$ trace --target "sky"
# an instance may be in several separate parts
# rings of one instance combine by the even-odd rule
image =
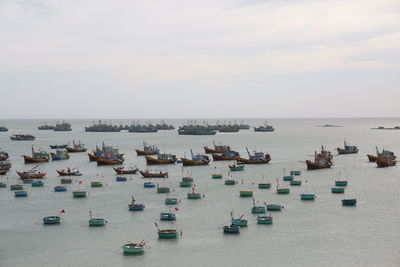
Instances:
[[[400,117],[400,0],[214,0],[167,0],[138,1],[129,0],[0,0],[0,68],[1,118],[266,118],[299,117]]]

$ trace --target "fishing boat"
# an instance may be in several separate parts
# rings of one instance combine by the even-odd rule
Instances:
[[[160,213],[160,220],[176,220],[176,214],[171,212],[164,212]]]
[[[195,125],[186,125],[184,126],[180,126],[178,130],[178,135],[214,135],[218,132],[205,126]]]
[[[79,172],[78,168],[74,168],[70,169],[69,166],[66,170],[62,169],[60,170],[56,170],[59,175],[62,176],[79,176],[83,175]]]
[[[47,152],[43,151],[35,151],[33,145],[31,149],[32,153],[32,156],[23,155],[25,163],[35,163],[48,162],[50,158],[49,154]]]
[[[267,204],[266,207],[268,211],[281,211],[284,207],[280,205],[276,204]]]
[[[87,150],[87,148],[85,148],[84,144],[81,144],[80,140],[77,144],[74,140],[72,146],[68,146],[67,145],[66,150],[71,153],[82,152],[86,152]]]
[[[170,188],[168,187],[157,187],[157,193],[169,193],[170,192]]]
[[[41,181],[35,181],[31,183],[31,186],[34,187],[41,187],[45,184]]]
[[[267,122],[265,122],[265,125],[257,127],[254,127],[254,132],[273,132],[275,130],[273,126],[267,124]]]
[[[376,155],[367,154],[367,156],[369,160],[369,162],[376,162],[377,158],[380,157],[391,157],[394,161],[396,158],[394,152],[387,150],[383,149],[381,153],[378,149],[378,147],[376,147]]]
[[[290,175],[294,176],[298,176],[302,174],[302,172],[298,170],[291,170],[290,173]]]
[[[254,214],[262,214],[266,212],[266,207],[264,206],[256,206],[255,200],[253,198],[253,205],[251,209],[251,213]]]
[[[251,154],[250,153],[247,147],[246,146],[246,150],[248,154],[249,158],[249,159],[239,157],[236,161],[240,164],[266,164],[270,162],[271,160],[270,154],[265,154],[262,152],[256,152],[255,150],[253,155]]]
[[[146,242],[142,241],[139,243],[128,243],[123,245],[123,252],[126,254],[143,254],[145,250],[145,243]]]
[[[258,186],[259,189],[269,189],[271,187],[271,183],[259,183]]]
[[[61,150],[56,150],[56,153],[50,153],[52,160],[62,160],[69,159],[70,157],[67,151]]]
[[[158,229],[158,235],[160,239],[168,239],[177,238],[178,231],[174,229]]]
[[[64,186],[56,186],[55,188],[54,186],[54,191],[57,192],[63,192],[67,191],[67,188]]]
[[[300,194],[301,200],[315,200],[316,196],[314,193],[302,193],[304,194]]]
[[[4,126],[0,126],[0,132],[7,132],[8,130],[8,128]]]
[[[9,154],[8,153],[4,151],[0,151],[0,161],[5,161],[9,158]]]
[[[10,190],[23,190],[23,185],[19,184],[13,184],[15,185],[10,185]]]
[[[116,179],[116,181],[120,181],[119,182],[123,181],[127,181],[127,177],[117,176]]]
[[[73,191],[73,197],[76,198],[85,198],[87,195],[87,191]]]
[[[53,149],[64,149],[69,145],[65,144],[61,144],[63,145],[50,145],[50,148]]]
[[[170,205],[175,205],[179,203],[179,199],[175,197],[167,197],[165,200],[165,204]]]
[[[226,179],[224,182],[225,185],[235,185],[236,183],[236,181],[232,179]]]
[[[232,225],[232,224],[228,226],[223,226],[223,229],[224,233],[230,233],[235,234],[240,233],[240,226]]]
[[[385,156],[387,157],[377,157],[376,159],[376,163],[378,168],[382,168],[386,167],[395,166],[397,162],[393,157],[389,156]]]
[[[338,186],[347,186],[348,182],[349,181],[343,180],[337,180],[336,182],[335,180],[335,185]]]
[[[357,200],[355,199],[343,199],[342,201],[342,205],[345,206],[355,206],[357,202]]]
[[[224,145],[216,145],[214,141],[213,140],[214,149],[210,148],[209,148],[206,146],[204,146],[205,153],[209,153],[211,154],[216,153],[223,154],[227,152],[230,152],[231,150],[230,146]]]
[[[28,191],[16,191],[14,192],[15,196],[16,197],[24,197],[28,196]]]
[[[229,151],[221,154],[213,153],[212,154],[213,160],[216,161],[222,161],[233,160],[237,160],[239,157],[239,153],[235,151]]]
[[[36,165],[35,167],[30,170],[21,172],[16,171],[18,175],[19,175],[22,180],[27,179],[38,179],[42,178],[46,176],[46,173],[44,173],[38,170],[39,165]]]
[[[132,197],[131,202],[128,206],[128,207],[130,211],[141,211],[145,209],[145,205],[143,204],[139,204],[135,203],[135,200],[133,196]]]
[[[147,144],[146,142],[143,142],[143,150],[137,149],[135,150],[137,154],[137,156],[144,156],[151,155],[155,155],[159,154],[159,150],[156,146]]]
[[[177,160],[176,156],[171,154],[169,154],[163,153],[165,154],[159,154],[158,153],[157,158],[154,158],[149,156],[145,156],[146,161],[147,165],[167,164],[174,164]]]
[[[158,132],[158,130],[155,126],[150,124],[151,125],[132,125],[128,128],[128,132],[141,133],[154,133]]]
[[[358,150],[357,146],[353,146],[347,145],[346,141],[344,141],[344,148],[337,147],[337,150],[339,155],[346,154],[354,154],[358,153],[359,149]]]
[[[265,215],[263,216],[257,216],[257,224],[272,224],[273,222],[273,217],[269,215]]]
[[[202,197],[201,193],[196,193],[195,190],[194,186],[192,187],[192,191],[191,193],[187,193],[187,198],[190,199],[201,199]]]
[[[116,156],[112,156],[108,158],[103,157],[101,158],[97,158],[97,165],[119,165],[123,164],[124,160],[124,158]]]
[[[53,130],[56,131],[72,131],[71,124],[69,123],[63,122],[61,123],[57,123]]]
[[[71,184],[72,183],[72,179],[70,178],[63,178],[60,180],[61,184]]]
[[[243,214],[238,218],[235,219],[233,216],[233,211],[231,214],[231,225],[240,226],[240,227],[244,227],[248,225],[248,220],[244,219],[243,220],[244,216]]]
[[[144,188],[154,188],[156,185],[154,183],[150,182],[145,182],[144,184]]]
[[[91,187],[103,187],[103,183],[99,181],[92,181],[91,183]]]
[[[212,179],[219,179],[223,178],[223,175],[221,174],[212,174],[211,177],[212,175]]]
[[[229,165],[230,172],[231,171],[243,171],[244,169],[244,165],[240,165],[232,164],[234,165]]]
[[[291,175],[285,175],[287,176],[283,176],[283,181],[291,181],[295,178]]]
[[[122,127],[110,124],[112,123],[108,124],[106,122],[102,122],[100,119],[97,124],[93,120],[93,125],[91,126],[85,127],[85,132],[120,132],[122,129]]]
[[[10,135],[10,139],[13,141],[28,141],[35,140],[36,137],[32,135],[26,134],[15,134],[11,136]]]
[[[139,171],[140,174],[145,178],[168,178],[168,172],[164,172],[160,171],[159,173],[153,172],[151,172],[148,170],[144,171]]]
[[[343,187],[332,187],[331,190],[332,193],[343,193],[345,192],[345,188]]]
[[[92,213],[93,212],[89,211],[90,218],[88,222],[89,226],[105,226],[107,222],[104,218],[94,218],[92,217]]]
[[[251,190],[241,190],[240,193],[240,197],[252,197],[253,195],[253,191]]]
[[[23,184],[30,184],[36,180],[30,179],[24,179],[23,182]]]
[[[43,224],[47,224],[45,225],[52,224],[60,224],[61,222],[61,217],[59,216],[48,216],[43,218]]]
[[[331,167],[333,164],[332,160],[333,158],[331,152],[325,150],[323,146],[320,153],[315,152],[314,155],[314,161],[306,160],[307,168],[307,170],[314,170],[326,168],[331,168]]]
[[[195,166],[208,165],[210,161],[209,157],[205,155],[199,154],[194,154],[192,150],[190,150],[192,159],[183,158],[181,159],[182,161],[183,166]]]
[[[192,177],[186,176],[187,177],[182,177],[182,181],[185,182],[193,182],[194,181]]]
[[[131,168],[119,167],[113,167],[114,171],[118,174],[136,174],[138,170],[138,168],[134,167],[136,168],[130,167]]]
[[[0,162],[0,175],[4,175],[5,174],[10,170],[12,165],[11,164],[10,160],[3,160],[1,161]]]
[[[291,186],[300,186],[302,183],[302,181],[300,180],[291,180],[290,183]]]

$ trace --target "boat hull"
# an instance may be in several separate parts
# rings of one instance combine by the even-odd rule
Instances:
[[[252,160],[244,158],[238,158],[237,161],[238,163],[243,164],[266,164],[270,162],[271,160],[271,158],[266,158],[254,160]]]
[[[272,186],[271,185],[270,183],[260,183],[259,185],[258,183],[258,188],[261,189],[268,189]]]
[[[335,188],[331,188],[331,192],[334,193],[344,193],[345,189],[346,188],[340,187],[333,187]]]
[[[355,199],[343,199],[342,201],[342,205],[345,206],[355,206],[357,202],[357,200]]]
[[[85,198],[87,196],[87,192],[85,191],[74,191],[73,193],[73,197],[76,198]]]
[[[177,231],[175,230],[158,230],[158,235],[160,239],[170,239],[177,238]]]
[[[182,158],[182,162],[183,166],[199,166],[208,165],[210,161],[211,160],[207,160],[199,161],[193,160]]]
[[[129,243],[130,244],[126,244],[123,246],[123,250],[124,254],[143,254],[145,250],[144,246],[139,244]]]
[[[283,207],[280,205],[279,205],[270,204],[266,206],[267,210],[270,211],[281,211]]]
[[[273,218],[269,216],[258,216],[257,219],[257,224],[272,224],[273,222]]]
[[[332,164],[317,164],[308,160],[306,162],[307,166],[307,170],[316,170],[320,169],[331,168]]]
[[[394,166],[396,165],[397,161],[391,158],[389,158],[377,157],[376,162],[378,168],[382,168]]]
[[[225,185],[235,185],[236,183],[236,181],[234,180],[227,179],[229,180],[225,180],[224,184],[225,182]]]
[[[119,165],[123,164],[124,160],[123,158],[117,160],[113,160],[105,158],[97,158],[97,165]]]
[[[277,194],[289,194],[290,193],[290,189],[288,188],[278,188],[277,190]]]
[[[137,149],[135,150],[138,156],[143,156],[152,155],[156,155],[158,154],[157,151],[145,151]]]
[[[301,199],[302,200],[315,200],[316,196],[315,194],[302,194],[300,195]]]
[[[155,165],[170,164],[174,164],[176,161],[176,159],[161,160],[146,156],[146,161],[147,165]]]
[[[253,206],[251,210],[251,213],[254,214],[261,214],[266,213],[266,207],[264,206]]]
[[[252,197],[253,195],[253,191],[247,190],[245,191],[240,191],[240,197]]]
[[[47,216],[49,217],[44,217],[43,220],[43,224],[49,225],[56,224],[60,224],[61,222],[61,218],[58,216]]]
[[[337,147],[339,148],[337,148],[338,154],[342,155],[343,154],[356,154],[360,151],[358,149],[354,150],[346,150],[342,148]]]
[[[290,185],[293,186],[299,186],[303,183],[302,182],[301,180],[292,180],[291,182],[290,180]]]
[[[201,197],[202,197],[200,193],[188,193],[187,195],[187,199],[201,199]]]
[[[157,189],[157,193],[169,193],[170,192],[170,188],[166,187],[158,187]]]
[[[85,148],[80,148],[66,147],[66,150],[71,153],[74,153],[85,152],[88,150]]]
[[[213,160],[216,161],[222,161],[235,160],[239,157],[235,156],[227,156],[222,154],[212,153]]]
[[[24,156],[24,162],[27,163],[38,163],[49,162],[49,159],[47,158],[35,158],[28,156],[24,155],[23,158]]]
[[[136,169],[132,169],[126,170],[121,168],[117,168],[113,167],[114,171],[118,174],[136,174],[138,170],[136,167]]]
[[[105,219],[101,218],[93,218],[88,221],[89,226],[105,226],[107,222]]]

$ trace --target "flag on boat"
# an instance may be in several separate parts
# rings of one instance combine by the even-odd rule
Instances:
[[[61,213],[65,213],[65,210],[63,209],[59,212]]]

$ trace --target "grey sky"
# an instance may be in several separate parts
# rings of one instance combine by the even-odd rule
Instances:
[[[2,105],[1,118],[71,118],[246,117],[357,117],[398,116],[400,112],[400,0],[326,0],[322,1],[260,0],[179,1],[87,0],[0,0],[0,82]]]

